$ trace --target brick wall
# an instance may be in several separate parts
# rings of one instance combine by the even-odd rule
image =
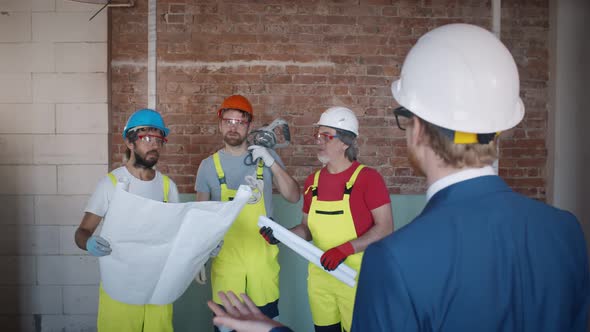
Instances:
[[[237,93],[244,94],[253,102],[256,114],[254,128],[281,116],[291,124],[293,145],[279,151],[289,171],[300,183],[318,166],[313,145],[313,124],[325,108],[335,105],[347,106],[355,111],[360,121],[360,160],[380,171],[392,193],[412,194],[424,192],[424,180],[414,175],[407,160],[404,136],[395,126],[395,121],[390,112],[393,102],[389,86],[398,75],[405,55],[420,35],[440,25],[456,22],[466,22],[489,28],[491,24],[491,1],[447,0],[443,1],[343,0],[339,1],[230,1],[158,0],[158,107],[173,132],[159,168],[172,176],[183,192],[193,192],[194,179],[200,161],[222,146],[215,117],[216,108],[226,96]],[[503,38],[517,59],[522,80],[522,95],[527,108],[526,118],[518,128],[505,134],[501,144],[500,174],[519,191],[540,199],[545,199],[545,140],[548,69],[547,61],[548,1],[503,1]],[[147,103],[147,0],[142,0],[133,8],[112,10],[111,62],[112,78],[113,151],[111,158],[111,167],[120,165],[124,149],[120,135],[125,119],[131,112]]]
[[[511,51],[519,68],[521,84],[521,96],[526,108],[525,117],[518,127],[504,134],[501,144],[500,165],[500,175],[516,190],[529,196],[545,200],[546,196],[546,181],[547,151],[546,144],[548,123],[549,83],[549,55],[548,51],[549,35],[549,10],[548,1],[513,1],[502,1],[502,40]]]

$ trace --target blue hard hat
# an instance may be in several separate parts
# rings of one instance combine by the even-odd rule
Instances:
[[[151,109],[142,109],[133,113],[129,118],[123,130],[123,138],[125,139],[129,130],[138,127],[150,127],[158,129],[163,132],[164,137],[168,136],[169,130],[165,125],[163,119],[160,114],[156,111]]]

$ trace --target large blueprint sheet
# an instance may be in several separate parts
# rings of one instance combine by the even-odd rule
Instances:
[[[173,302],[184,293],[197,273],[204,265],[209,258],[209,254],[223,238],[225,234],[252,194],[248,186],[241,185],[233,201],[223,202],[164,203],[148,199],[129,193],[123,189],[125,185],[119,182],[104,219],[101,235],[111,243],[112,253],[99,259],[101,278],[104,290],[114,299],[128,304],[167,304]]]

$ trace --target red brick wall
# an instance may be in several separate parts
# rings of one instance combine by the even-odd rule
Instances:
[[[548,45],[549,22],[548,1],[513,1],[502,1],[502,40],[511,51],[518,65],[521,83],[521,97],[525,105],[525,118],[518,127],[504,134],[500,151],[500,175],[516,190],[530,196],[544,200],[546,196],[545,190],[547,155],[546,143],[549,94],[548,86],[549,82],[549,64]]]
[[[158,108],[173,132],[158,169],[172,176],[183,192],[193,192],[194,179],[200,161],[222,146],[214,111],[226,96],[237,93],[246,95],[253,103],[256,116],[254,128],[281,116],[291,124],[293,145],[278,151],[290,172],[301,183],[320,163],[316,160],[312,136],[314,123],[325,108],[335,105],[347,106],[355,111],[360,121],[360,160],[380,171],[392,193],[424,193],[424,181],[413,173],[407,160],[404,136],[396,127],[390,109],[394,106],[389,86],[398,75],[405,56],[418,37],[437,26],[454,22],[473,23],[487,28],[491,26],[491,1],[446,0],[400,1],[386,0],[294,1],[278,0],[270,1],[238,0],[230,1],[158,0]],[[522,95],[527,108],[525,120],[518,128],[506,133],[501,143],[501,175],[519,191],[540,199],[545,199],[545,182],[548,64],[548,1],[503,1],[502,37],[517,59],[522,81]],[[111,167],[120,165],[124,149],[120,135],[125,119],[131,112],[147,104],[147,0],[139,0],[133,9],[111,9],[111,77],[113,141]]]

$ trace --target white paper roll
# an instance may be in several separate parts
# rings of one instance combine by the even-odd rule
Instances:
[[[272,220],[264,216],[259,216],[258,225],[260,227],[266,226],[272,228],[274,237],[301,256],[310,262],[323,269],[320,259],[324,252],[320,249],[311,244]],[[340,264],[334,271],[325,271],[351,287],[355,287],[357,273],[355,270],[344,264]]]

